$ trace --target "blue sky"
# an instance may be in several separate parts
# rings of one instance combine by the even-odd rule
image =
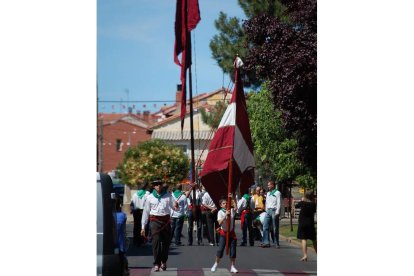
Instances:
[[[136,110],[147,110],[156,111],[165,103],[169,106],[175,99],[176,85],[180,83],[180,67],[173,62],[175,9],[176,0],[97,0],[97,61],[98,91],[99,101],[122,101],[124,106],[129,98],[129,106],[135,105]],[[218,32],[214,26],[214,20],[218,18],[220,10],[231,16],[245,18],[244,13],[235,0],[199,0],[201,20],[196,29],[192,32],[193,46],[195,46],[195,56],[193,55],[193,96],[206,92],[211,92],[223,86],[223,74],[221,69],[213,58],[209,46],[210,40]],[[126,109],[121,109],[121,102],[99,102],[99,112],[126,112]],[[224,75],[224,87],[228,86],[230,81],[229,76]],[[161,102],[132,102],[135,101],[153,101],[163,101]]]

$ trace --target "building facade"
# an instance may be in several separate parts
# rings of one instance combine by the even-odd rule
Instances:
[[[97,130],[98,144],[97,146],[98,150],[98,171],[105,172],[109,172],[116,169],[123,159],[125,151],[130,147],[151,139],[151,135],[148,130],[149,124],[133,114],[107,114],[103,113],[98,116]]]

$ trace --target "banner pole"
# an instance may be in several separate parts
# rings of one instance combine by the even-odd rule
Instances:
[[[232,198],[232,157],[229,161],[229,166],[228,185],[228,193],[227,204],[227,208],[228,212],[231,208]],[[229,253],[229,248],[230,230],[231,220],[231,216],[229,213],[226,218],[226,255],[230,254]]]

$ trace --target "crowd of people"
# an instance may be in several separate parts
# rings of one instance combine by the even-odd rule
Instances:
[[[188,185],[189,189],[183,192],[183,184],[177,184],[170,190],[161,180],[157,180],[148,185],[142,185],[132,197],[130,206],[134,221],[133,236],[133,245],[140,247],[148,241],[151,241],[154,260],[153,265],[153,271],[163,271],[167,269],[168,252],[171,242],[178,246],[186,245],[181,239],[184,222],[187,221],[187,246],[193,246],[193,239],[197,239],[197,245],[204,245],[203,240],[206,238],[210,246],[218,246],[214,264],[210,271],[215,272],[223,254],[227,229],[227,215],[231,216],[230,227],[230,240],[229,245],[231,266],[230,270],[233,274],[238,272],[235,266],[237,241],[234,227],[236,214],[240,216],[240,224],[242,235],[239,246],[255,246],[255,241],[259,241],[262,248],[271,247],[270,238],[274,247],[280,248],[279,239],[279,223],[283,206],[281,193],[278,189],[276,181],[269,181],[267,185],[268,190],[258,186],[239,197],[235,196],[230,203],[231,207],[227,211],[227,199],[221,199],[218,208],[209,194],[202,185]],[[312,191],[308,191],[296,207],[301,209],[298,222],[297,238],[302,241],[303,257],[299,260],[307,262],[307,248],[306,244],[308,239],[312,240],[316,253],[316,235],[314,218],[316,207]],[[119,214],[122,219],[122,224],[126,223],[126,216]],[[122,255],[124,259],[125,247],[122,243]],[[125,226],[122,231],[125,236]],[[195,231],[197,236],[193,237]]]

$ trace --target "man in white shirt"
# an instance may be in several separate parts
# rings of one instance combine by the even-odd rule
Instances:
[[[146,198],[149,194],[149,192],[145,190],[147,184],[143,185],[140,185],[139,188],[136,193],[133,194],[130,205],[131,211],[133,215],[134,222],[133,233],[133,242],[135,246],[139,246],[143,244],[143,238],[140,234],[141,230],[141,226],[142,214],[143,211]]]
[[[178,205],[179,209],[177,210],[172,209],[171,212],[172,223],[171,240],[174,238],[175,240],[175,245],[179,246],[182,245],[181,241],[182,227],[183,229],[184,219],[188,208],[186,195],[182,192],[182,184],[177,184],[175,189],[173,193],[172,194],[174,201],[178,203]]]
[[[254,237],[252,221],[253,213],[254,208],[255,204],[252,197],[251,197],[246,192],[237,203],[237,211],[240,215],[240,223],[242,230],[242,241],[240,245],[241,246],[246,246],[247,244],[247,230],[249,233],[249,242],[250,246],[254,246]]]
[[[202,199],[202,209],[206,217],[207,227],[207,231],[209,243],[212,247],[213,246],[217,245],[216,241],[215,228],[215,224],[217,217],[217,208],[214,202],[208,192],[206,191],[203,196]]]
[[[263,243],[262,247],[270,247],[269,234],[270,225],[272,224],[275,233],[276,247],[280,249],[279,238],[279,221],[281,205],[281,194],[277,189],[274,181],[268,181],[268,188],[269,192],[267,193],[265,205],[265,210],[267,214],[264,221],[263,230]]]
[[[150,219],[150,226],[152,237],[152,247],[154,259],[154,266],[153,271],[157,272],[160,271],[165,271],[167,267],[166,263],[168,259],[168,255],[171,239],[171,230],[170,219],[171,209],[178,210],[178,204],[174,200],[171,193],[162,188],[162,182],[158,180],[151,182],[154,188],[153,193],[149,194],[146,200],[141,221],[142,225],[141,235],[145,237],[145,226]]]
[[[194,222],[196,222],[197,236],[197,241],[198,245],[202,245],[202,220],[201,211],[200,207],[203,194],[199,185],[194,184],[186,193],[188,206],[187,216],[188,218],[188,245],[192,247],[193,241],[193,232]],[[194,193],[193,189],[195,189],[195,206],[193,206],[193,193]]]

